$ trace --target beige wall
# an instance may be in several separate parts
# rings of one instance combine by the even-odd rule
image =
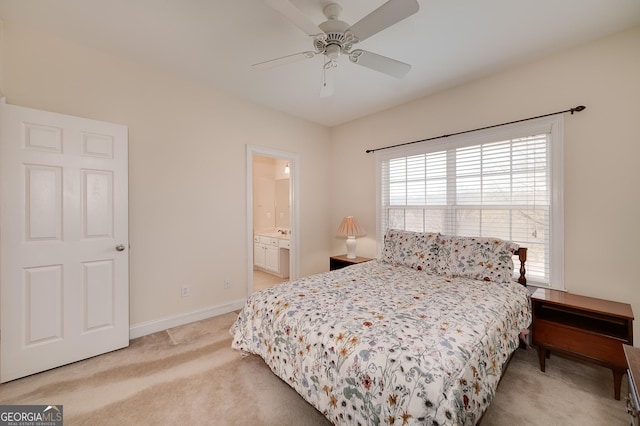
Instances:
[[[159,71],[5,22],[2,37],[0,90],[12,104],[123,124],[129,126],[130,220],[130,318],[132,327],[142,326],[233,303],[246,297],[248,263],[246,222],[246,144],[295,153],[300,157],[300,274],[305,275],[327,269],[329,246],[329,193],[325,182],[329,179],[330,133],[326,128],[248,103]],[[191,286],[191,297],[181,298],[179,288],[184,285]],[[224,279],[231,279],[232,289],[224,290]]]
[[[581,104],[588,107],[585,111],[565,117],[565,287],[569,292],[631,303],[636,317],[640,320],[640,282],[637,265],[640,252],[640,106],[640,27],[519,67],[475,81],[333,129],[333,171],[332,226],[337,227],[343,215],[354,214],[362,221],[369,232],[367,237],[358,239],[358,255],[375,257],[375,154],[365,154],[365,149],[411,141],[567,109]],[[334,237],[332,253],[344,252],[343,241]],[[640,345],[640,325],[636,324],[634,344]]]
[[[238,100],[168,74],[5,22],[0,53],[0,89],[9,103],[129,125],[130,167],[131,325],[144,324],[234,302],[245,296],[247,265],[245,144],[252,144],[299,154],[301,276],[327,269],[327,255],[345,252],[343,239],[333,237],[342,217],[355,214],[369,235],[358,239],[358,255],[375,257],[375,157],[364,150],[532,116],[585,104],[588,110],[565,118],[565,286],[570,292],[629,302],[640,319],[640,289],[635,266],[640,235],[640,168],[636,164],[640,156],[640,106],[640,27],[626,32],[391,109],[331,130]],[[189,283],[192,297],[181,299],[179,288]],[[230,278],[234,287],[225,291],[221,282]],[[640,343],[640,326],[636,327],[635,342]]]

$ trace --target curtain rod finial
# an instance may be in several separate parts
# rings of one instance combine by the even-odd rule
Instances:
[[[586,106],[580,105],[570,110],[572,115],[575,113],[573,112],[579,112],[584,110],[585,108],[586,110]]]

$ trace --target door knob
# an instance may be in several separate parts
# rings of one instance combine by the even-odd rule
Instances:
[[[116,250],[119,251],[123,251],[125,250],[125,246],[122,244],[120,244],[116,246]]]

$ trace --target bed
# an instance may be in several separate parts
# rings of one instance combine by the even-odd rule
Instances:
[[[389,230],[385,236],[384,250],[378,259],[282,284],[256,293],[248,299],[231,329],[232,347],[246,354],[258,354],[277,376],[287,383],[334,424],[449,424],[468,425],[476,424],[492,400],[506,363],[519,344],[519,336],[531,323],[530,299],[524,276],[526,251],[511,242],[488,238],[451,237],[438,234]],[[513,278],[513,255],[520,259],[520,278]]]

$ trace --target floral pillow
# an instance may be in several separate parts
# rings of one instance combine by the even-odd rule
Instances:
[[[438,240],[439,246],[436,270],[440,275],[466,277],[479,280],[498,282],[508,282],[512,280],[514,267],[512,257],[519,247],[516,243],[493,238],[446,236],[439,236]]]
[[[438,259],[438,233],[425,233],[391,229],[385,235],[384,247],[381,256],[381,260],[389,263],[405,265],[418,270],[435,273]]]

